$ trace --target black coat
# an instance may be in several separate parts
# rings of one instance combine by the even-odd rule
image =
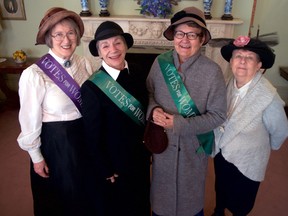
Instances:
[[[125,215],[149,215],[150,208],[149,204],[150,160],[150,155],[142,143],[144,130],[144,126],[139,126],[109,99],[102,90],[88,79],[81,87],[81,91],[83,103],[82,113],[85,126],[87,155],[87,170],[86,174],[90,196],[88,196],[91,204],[88,208],[92,210],[94,215],[122,215],[121,212]],[[120,85],[137,99],[145,108],[145,114],[148,100],[145,82],[146,78],[143,72],[130,65],[129,68],[129,76],[124,80],[116,80]],[[115,172],[119,176],[113,184],[105,179],[112,176]],[[99,69],[105,71],[104,67]]]

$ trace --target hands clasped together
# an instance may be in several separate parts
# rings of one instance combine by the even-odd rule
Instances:
[[[174,121],[174,115],[172,115],[168,113],[164,112],[164,110],[162,108],[158,107],[153,110],[153,121],[154,123],[167,129],[171,129],[173,127]]]

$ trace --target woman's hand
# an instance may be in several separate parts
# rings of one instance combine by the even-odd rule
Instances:
[[[45,160],[42,161],[38,163],[34,163],[33,165],[34,167],[34,171],[39,175],[44,178],[48,178],[49,176],[49,169],[45,161]]]
[[[164,110],[162,108],[158,107],[153,110],[153,115],[152,115],[154,123],[167,129],[169,129],[173,128],[174,120],[174,115],[172,115],[168,113],[164,112]]]

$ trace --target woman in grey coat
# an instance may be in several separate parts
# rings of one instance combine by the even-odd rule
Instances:
[[[223,123],[226,117],[226,95],[225,84],[222,72],[220,68],[217,64],[201,54],[201,47],[207,43],[211,38],[210,33],[207,29],[203,12],[194,7],[189,7],[177,13],[172,17],[170,26],[165,30],[164,35],[168,40],[173,40],[175,49],[158,56],[152,66],[147,79],[147,86],[149,93],[149,101],[148,114],[153,110],[152,116],[154,123],[165,128],[168,136],[168,146],[166,150],[160,154],[153,154],[151,196],[151,200],[153,215],[166,216],[188,216],[195,215],[199,216],[203,215],[204,198],[205,190],[205,178],[207,169],[208,155],[211,151],[211,145],[214,141],[212,130]],[[203,134],[212,141],[208,147],[200,141],[199,135]],[[157,106],[158,108],[152,109]]]

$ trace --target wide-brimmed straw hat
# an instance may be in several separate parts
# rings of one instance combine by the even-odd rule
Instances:
[[[258,39],[250,38],[246,36],[240,36],[233,40],[231,41],[226,45],[221,48],[221,52],[222,56],[225,60],[229,62],[232,56],[234,50],[241,49],[250,51],[256,53],[259,57],[262,64],[261,68],[264,69],[268,69],[272,67],[275,61],[275,57],[276,57],[273,51],[267,44],[263,42]]]
[[[41,44],[45,44],[45,36],[48,31],[56,24],[65,18],[69,18],[73,19],[78,26],[80,31],[80,37],[82,37],[84,32],[84,25],[82,20],[80,16],[76,13],[72,11],[67,10],[63,8],[57,7],[53,7],[46,12],[43,18],[40,23],[38,33],[36,39],[36,43],[35,45]]]
[[[90,53],[94,56],[99,56],[98,51],[96,47],[97,42],[101,40],[107,39],[112,37],[121,35],[125,39],[128,49],[133,46],[134,41],[132,35],[128,33],[124,33],[122,28],[116,23],[111,21],[106,21],[102,23],[101,23],[97,29],[94,36],[94,39],[90,41],[89,46]]]
[[[170,40],[170,41],[174,39],[174,30],[176,26],[184,23],[193,22],[197,24],[205,30],[205,40],[203,44],[203,45],[207,44],[210,39],[211,39],[211,35],[207,27],[205,19],[204,12],[199,9],[195,7],[188,7],[176,13],[171,19],[171,25],[165,30],[163,34],[166,39]]]

